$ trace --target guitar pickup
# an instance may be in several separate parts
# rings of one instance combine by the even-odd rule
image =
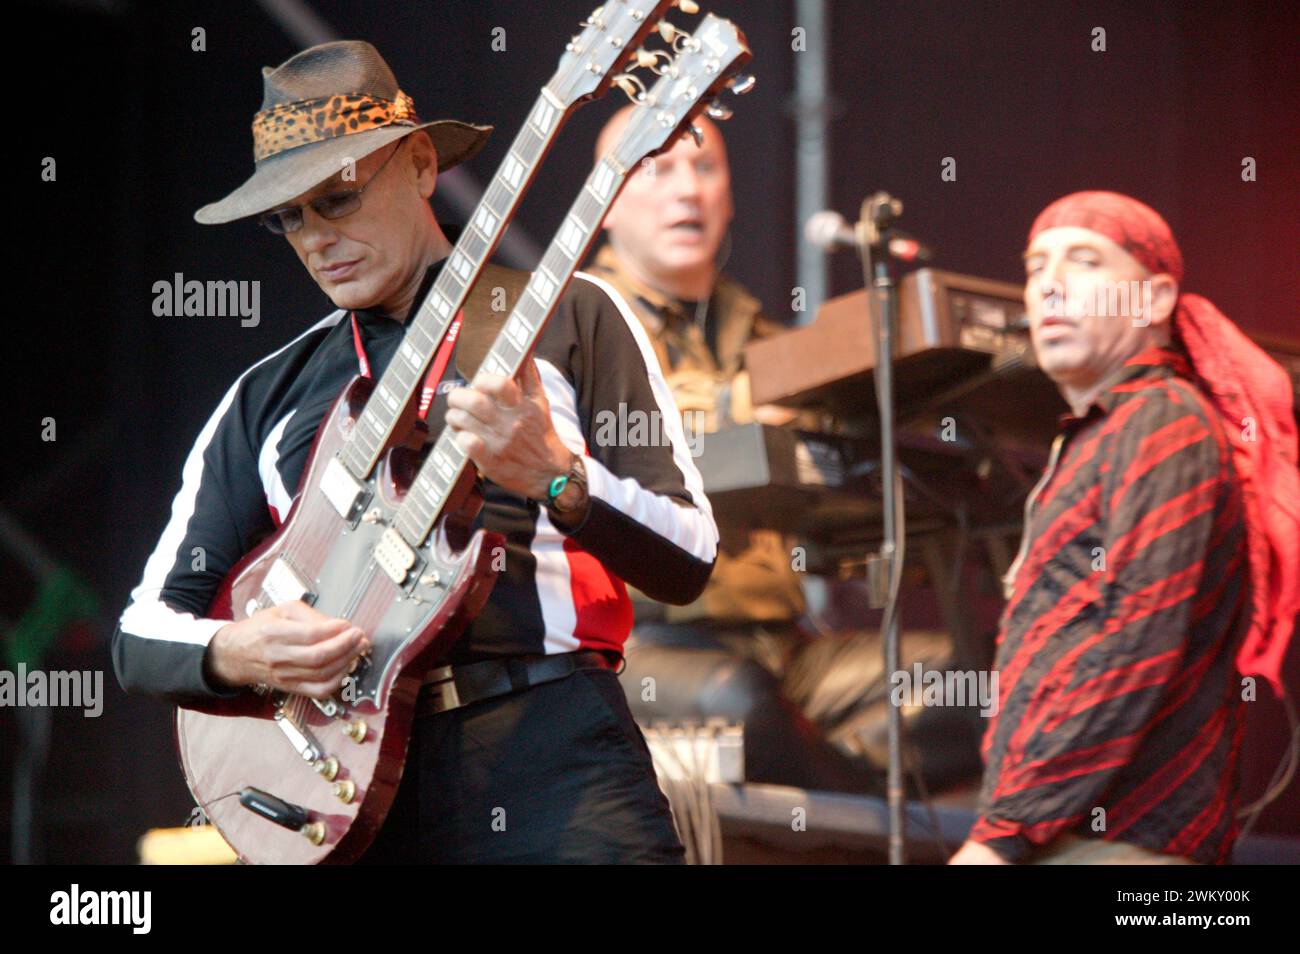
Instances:
[[[309,605],[315,604],[316,595],[288,562],[283,557],[279,557],[271,564],[262,583],[262,590],[268,598],[271,606],[299,600]]]
[[[399,587],[403,585],[417,561],[417,554],[406,542],[395,528],[390,526],[383,533],[373,555],[375,561],[389,578]]]
[[[327,463],[319,484],[320,491],[344,520],[351,525],[355,525],[372,496],[365,484],[354,477],[338,457],[334,457]]]

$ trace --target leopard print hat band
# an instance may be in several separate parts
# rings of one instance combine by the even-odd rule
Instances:
[[[448,119],[423,121],[417,117],[415,106],[373,44],[358,40],[339,40],[317,45],[297,53],[276,67],[262,67],[262,100],[252,122],[254,174],[227,195],[196,210],[194,217],[200,224],[219,224],[253,216],[286,203],[334,175],[351,158],[358,159],[417,130],[424,130],[437,154],[438,172],[443,172],[474,156],[485,143],[492,127]]]
[[[322,98],[281,104],[257,113],[252,124],[255,163],[284,151],[316,142],[396,124],[415,125],[419,123],[412,98],[400,89],[393,101],[366,94],[337,94]]]

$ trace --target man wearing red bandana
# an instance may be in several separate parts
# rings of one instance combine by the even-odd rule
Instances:
[[[1281,694],[1280,665],[1300,607],[1300,478],[1291,384],[1287,375],[1202,296],[1182,293],[1183,260],[1168,225],[1149,207],[1127,196],[1084,191],[1056,201],[1034,221],[1025,255],[1025,298],[1037,360],[1070,404],[1047,467],[1027,504],[1022,548],[1007,577],[1008,597],[998,636],[999,708],[982,741],[986,767],[975,826],[951,863],[1220,863],[1228,861],[1238,832],[1238,772],[1246,687],[1261,675]]]

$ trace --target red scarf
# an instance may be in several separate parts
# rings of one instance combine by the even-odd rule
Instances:
[[[1293,406],[1293,386],[1286,372],[1246,336],[1206,298],[1184,293],[1179,296],[1173,322],[1201,387],[1224,419],[1245,504],[1253,605],[1250,628],[1236,660],[1242,675],[1264,675],[1282,696],[1280,669],[1300,608],[1300,472],[1297,468],[1297,436]],[[1121,246],[1152,273],[1168,273],[1182,287],[1183,257],[1166,222],[1152,209],[1131,197],[1105,191],[1078,192],[1055,201],[1038,216],[1030,230],[1030,240],[1046,229],[1071,226],[1092,230]]]

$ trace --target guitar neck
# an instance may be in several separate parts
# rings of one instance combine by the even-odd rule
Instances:
[[[345,446],[341,456],[352,474],[362,480],[369,476],[394,437],[409,424],[416,396],[436,350],[478,278],[517,209],[523,195],[571,112],[564,107],[547,85],[542,91],[433,285],[415,313],[402,343],[354,426],[352,439]]]
[[[610,155],[601,160],[592,171],[504,325],[479,367],[495,375],[514,376],[523,366],[578,267],[592,245],[605,216],[629,175]],[[410,545],[417,548],[426,540],[461,475],[471,463],[445,427],[438,437],[395,516],[393,525]]]

